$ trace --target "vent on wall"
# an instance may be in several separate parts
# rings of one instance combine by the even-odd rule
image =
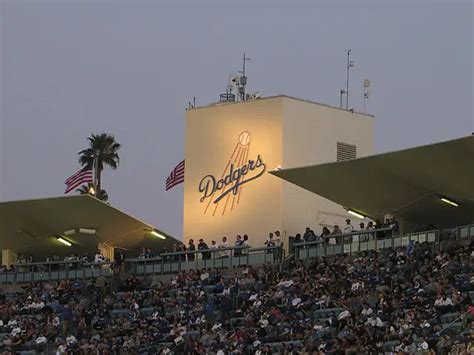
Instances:
[[[339,142],[337,142],[337,161],[345,161],[349,160],[356,159],[357,153],[357,149],[355,145]]]

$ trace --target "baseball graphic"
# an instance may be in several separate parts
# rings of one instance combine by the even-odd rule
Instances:
[[[243,146],[247,146],[250,142],[250,133],[246,131],[245,131],[241,133],[240,132],[239,139],[239,143]]]

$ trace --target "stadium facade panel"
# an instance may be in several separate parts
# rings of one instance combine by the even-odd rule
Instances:
[[[232,244],[237,234],[248,234],[252,246],[263,245],[269,231],[281,230],[284,242],[288,236],[301,231],[302,226],[309,226],[319,230],[323,225],[332,226],[336,223],[341,224],[348,215],[342,206],[283,181],[268,173],[273,170],[338,161],[338,146],[355,146],[356,158],[373,154],[373,116],[353,112],[286,96],[278,96],[237,103],[219,104],[186,110],[185,174],[183,234],[185,243],[189,238],[221,241],[222,236],[227,236]]]

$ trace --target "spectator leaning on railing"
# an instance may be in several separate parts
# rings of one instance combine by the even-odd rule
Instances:
[[[97,250],[95,255],[94,258],[94,262],[97,263],[102,263],[106,261],[106,259],[105,257],[100,250]]]
[[[211,253],[208,246],[204,241],[205,240],[201,239],[200,238],[198,246],[198,250],[201,250],[202,259],[210,259],[211,257]]]
[[[228,248],[228,246],[227,237],[223,235],[221,245],[220,243],[219,248]],[[218,254],[220,258],[221,257],[226,257],[230,256],[230,251],[226,250],[225,250],[223,251],[222,251]]]
[[[192,252],[193,252],[197,249],[196,248],[194,244],[194,240],[192,239],[190,239],[188,243],[188,246],[187,251]],[[187,256],[188,261],[194,261],[196,255],[193,253],[188,253]]]
[[[242,254],[242,250],[240,249],[243,245],[243,241],[241,235],[238,235],[236,236],[235,247],[239,247],[239,248],[234,250],[234,256],[241,256]]]

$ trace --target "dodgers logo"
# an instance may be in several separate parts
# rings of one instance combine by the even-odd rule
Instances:
[[[235,205],[239,204],[243,186],[258,178],[264,174],[266,170],[266,166],[261,156],[259,155],[253,159],[249,159],[250,137],[250,133],[246,131],[239,133],[238,141],[230,158],[221,176],[217,177],[211,174],[204,176],[199,183],[199,192],[202,194],[200,200],[201,203],[207,202],[204,213],[212,210],[213,217],[220,208],[222,216],[229,210],[232,211]]]

